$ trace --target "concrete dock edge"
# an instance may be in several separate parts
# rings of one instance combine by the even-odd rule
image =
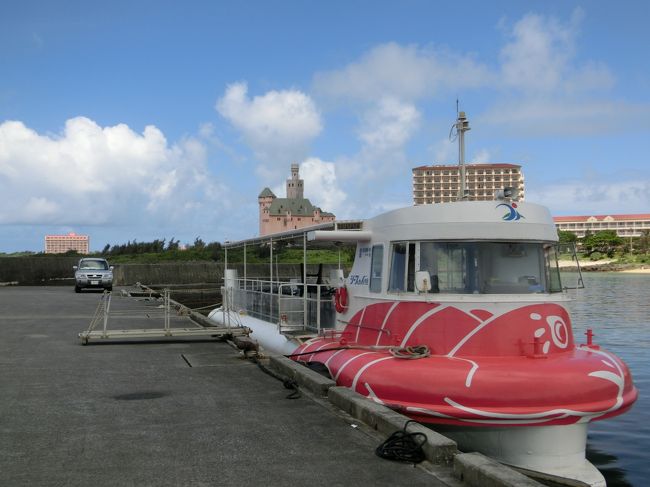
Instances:
[[[454,474],[468,486],[477,487],[540,487],[542,484],[506,466],[479,453],[461,453],[455,456],[453,464]]]
[[[427,436],[427,441],[423,447],[426,458],[431,464],[452,468],[454,476],[468,486],[475,487],[543,487],[540,483],[494,460],[479,453],[459,453],[456,442],[418,423],[409,423],[406,432],[421,432]],[[346,387],[336,386],[335,382],[300,364],[283,356],[271,356],[269,365],[274,370],[295,380],[301,386],[318,396],[327,396],[328,401],[351,416],[386,436],[403,429],[409,418],[377,402],[372,401]]]
[[[300,364],[283,356],[271,356],[269,366],[276,371],[296,381],[300,387],[307,389],[317,396],[327,396],[328,390],[336,385],[334,381],[316,372],[311,370]]]
[[[363,396],[345,387],[331,387],[328,393],[328,399],[339,408],[385,435],[389,435],[403,429],[409,418],[378,403],[369,400]],[[452,440],[441,435],[417,423],[410,423],[407,427],[406,432],[419,432],[426,435],[427,441],[423,448],[426,458],[432,463],[442,465],[450,465],[458,451],[456,443]]]

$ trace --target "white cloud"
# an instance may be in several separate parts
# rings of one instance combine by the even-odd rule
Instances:
[[[243,134],[244,138],[259,159],[266,164],[285,165],[306,155],[309,144],[322,130],[321,117],[314,103],[308,95],[296,90],[270,91],[261,96],[249,98],[247,83],[235,83],[228,86],[223,96],[217,101],[216,110]],[[260,167],[260,173],[266,178],[272,171],[267,166]]]
[[[563,25],[555,19],[533,14],[527,14],[514,25],[511,36],[512,40],[502,48],[501,55],[503,81],[506,85],[513,86],[525,92],[548,92],[559,88],[570,59],[574,56],[575,50],[574,33],[577,25]]]
[[[538,98],[503,101],[477,117],[478,123],[485,126],[498,126],[514,135],[533,136],[558,136],[611,134],[626,131],[647,130],[650,126],[650,104],[634,104],[618,100],[602,100],[598,99],[586,101]],[[634,120],[633,125],[629,124],[629,120]]]
[[[384,97],[379,100],[376,105],[367,110],[364,116],[359,135],[360,140],[368,147],[372,147],[374,151],[381,152],[402,147],[411,137],[420,124],[420,114],[415,106],[410,103],[405,103],[391,97]]]
[[[603,182],[581,181],[569,181],[558,184],[526,190],[526,201],[542,203],[549,208],[554,215],[620,214],[638,213],[646,208],[650,207],[650,180],[639,179],[632,181],[615,181]]]
[[[324,161],[316,157],[310,157],[299,163],[300,169],[300,176],[304,181],[304,197],[310,200],[312,204],[319,207],[324,211],[335,213],[338,218],[345,211],[345,207],[344,203],[347,198],[346,192],[342,189],[340,177],[339,176],[341,171],[340,164],[333,162]],[[286,182],[286,181],[273,185],[271,189],[275,195],[282,198],[286,196]],[[285,171],[287,175],[289,171]]]
[[[440,139],[429,147],[428,151],[433,155],[432,164],[450,164],[457,163],[458,159],[458,142],[450,140],[448,136],[444,138]]]
[[[586,92],[611,89],[615,82],[615,77],[604,64],[591,61],[579,65],[575,60],[577,52],[577,38],[580,32],[580,27],[584,14],[578,7],[568,22],[564,23],[556,18],[529,13],[515,23],[509,36],[510,40],[502,49],[500,54],[501,66],[501,75],[498,80],[509,88],[515,88],[528,95],[551,94],[569,94],[574,96]]]
[[[0,124],[0,192],[3,196],[3,204],[0,208],[0,224],[85,225],[127,225],[134,222],[146,223],[151,219],[171,222],[187,220],[188,215],[184,208],[197,206],[197,202],[207,203],[212,213],[220,199],[215,195],[225,189],[212,182],[206,171],[204,146],[193,139],[189,138],[170,146],[161,131],[153,126],[147,126],[141,135],[123,124],[102,128],[89,118],[79,117],[68,120],[62,133],[57,135],[42,135],[18,121],[8,121]]]
[[[490,151],[486,149],[480,149],[474,156],[471,160],[470,162],[473,163],[484,163],[495,162],[492,158]]]
[[[314,89],[316,93],[335,99],[372,102],[378,98],[389,96],[405,100],[415,100],[436,95],[441,91],[452,87],[456,90],[484,85],[490,77],[487,68],[468,55],[460,55],[443,49],[425,48],[414,45],[405,46],[392,42],[376,46],[364,55],[359,61],[353,62],[341,69],[317,73],[314,77]]]
[[[304,161],[300,165],[300,172],[301,176],[304,180],[305,194],[314,205],[321,207],[322,210],[334,213],[338,216],[344,212],[347,195],[340,186],[337,176],[336,165],[332,162],[327,162],[315,157],[311,157]]]
[[[500,126],[514,134],[531,136],[566,135],[589,135],[616,132],[624,129],[624,119],[634,113],[638,115],[640,120],[645,120],[645,129],[649,125],[650,105],[634,105],[621,100],[613,100],[608,93],[616,83],[616,77],[605,64],[590,60],[578,62],[578,39],[584,14],[581,9],[576,9],[569,21],[563,22],[556,18],[529,13],[516,22],[508,34],[509,39],[500,52],[499,83],[495,88],[501,88],[502,97],[479,118],[484,124]]]

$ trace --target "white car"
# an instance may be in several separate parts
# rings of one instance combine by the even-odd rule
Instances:
[[[75,292],[79,293],[83,288],[102,288],[112,292],[113,278],[113,272],[114,267],[109,265],[105,258],[81,258],[77,266],[73,266],[75,273]]]

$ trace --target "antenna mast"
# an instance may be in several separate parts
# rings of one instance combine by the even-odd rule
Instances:
[[[460,181],[460,189],[458,198],[463,201],[469,197],[469,192],[466,188],[465,152],[464,137],[465,132],[471,130],[464,111],[459,111],[455,127],[459,145],[459,159]]]

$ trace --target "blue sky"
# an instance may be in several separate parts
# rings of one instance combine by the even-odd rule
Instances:
[[[169,239],[219,241],[255,236],[258,228],[257,194],[267,185],[282,197],[291,162],[300,162],[307,198],[341,218],[363,218],[411,203],[411,168],[423,164],[456,162],[456,147],[446,138],[456,113],[456,98],[473,126],[467,137],[467,157],[469,161],[521,163],[526,179],[526,200],[547,204],[555,215],[650,212],[650,65],[645,50],[650,43],[650,6],[646,1],[598,2],[546,1],[388,2],[376,1],[189,2],[129,1],[0,2],[0,252],[42,250],[44,234],[75,232],[91,235],[91,249],[133,240]]]

